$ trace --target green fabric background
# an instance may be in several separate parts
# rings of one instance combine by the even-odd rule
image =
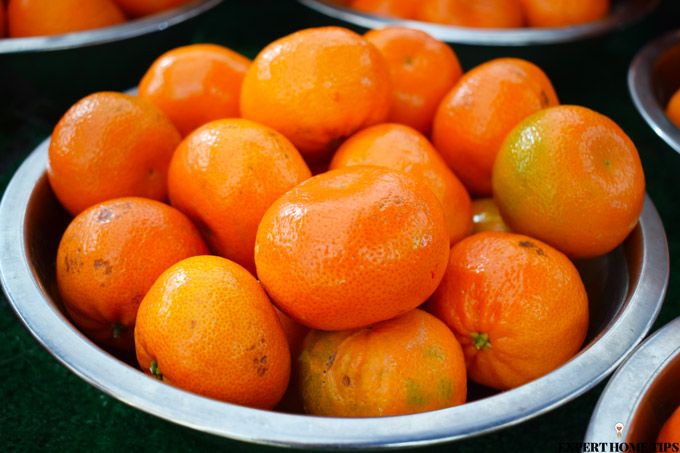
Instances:
[[[163,33],[121,43],[74,51],[57,52],[46,55],[0,56],[0,187],[3,192],[14,171],[29,152],[46,136],[65,109],[83,95],[96,90],[122,90],[134,85],[154,58],[163,51],[180,44],[195,42],[213,42],[223,44],[252,57],[270,41],[300,28],[335,23],[289,0],[226,0],[222,5],[201,19]],[[92,451],[183,451],[221,448],[237,451],[277,450],[214,438],[172,424],[127,406],[103,394],[76,377],[42,349],[20,324],[4,297],[0,296],[0,448],[4,451],[50,450],[61,451],[83,450]],[[680,315],[680,190],[680,157],[655,136],[634,108],[627,91],[626,72],[633,55],[643,44],[664,31],[680,26],[680,1],[666,0],[657,12],[627,30],[604,38],[568,45],[526,48],[484,48],[454,45],[465,70],[494,57],[513,56],[526,58],[539,64],[552,79],[562,102],[585,105],[610,116],[627,131],[637,145],[645,168],[648,190],[664,221],[671,251],[671,279],[666,302],[654,330]],[[605,384],[601,384],[585,395],[543,416],[516,427],[468,440],[430,448],[430,451],[492,452],[499,451],[556,451],[560,441],[578,442],[582,439],[594,406]]]

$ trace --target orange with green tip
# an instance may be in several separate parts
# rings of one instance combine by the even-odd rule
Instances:
[[[660,444],[671,443],[680,443],[680,406],[674,412],[670,418],[666,421],[661,430],[656,441],[656,442]]]

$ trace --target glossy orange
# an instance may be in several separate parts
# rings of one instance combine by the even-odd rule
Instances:
[[[114,198],[126,196],[138,196],[160,200],[165,199],[167,194],[167,169],[173,153],[180,141],[180,135],[170,121],[153,105],[136,97],[114,92],[101,92],[87,96],[72,106],[60,120],[54,130],[51,138],[47,173],[51,186],[62,205],[74,215],[97,203]]]
[[[493,28],[509,28],[522,27],[524,23],[521,5],[518,0],[423,0],[417,15],[418,19],[424,21],[466,27]]]
[[[258,277],[276,305],[296,321],[313,328],[331,330],[358,328],[396,316],[417,307],[430,296],[438,284],[445,269],[449,250],[449,237],[441,204],[430,190],[420,181],[403,173],[378,167],[359,166],[333,170],[303,182],[277,200],[266,212],[258,229],[255,248],[255,259]]]
[[[578,1],[570,0],[520,0],[524,9],[528,24],[533,27],[562,27],[582,24],[599,20],[605,18],[609,12],[610,8],[610,0],[582,0]]]
[[[441,157],[427,139],[417,131],[407,126],[396,124],[382,124],[365,129],[352,136],[337,151],[330,165],[331,169],[362,165],[375,165],[405,172],[415,177],[429,187],[442,204],[450,238],[451,244],[457,242],[470,233],[472,225],[471,206],[470,197],[462,184],[446,165]]]
[[[620,127],[607,117],[584,107],[572,106],[560,106],[541,111],[527,118],[509,134],[498,155],[493,172],[493,185],[494,197],[506,222],[512,230],[535,237],[548,243],[574,258],[589,258],[607,253],[623,242],[636,224],[642,210],[645,193],[645,177],[635,145]]]
[[[153,103],[168,116],[182,135],[186,135],[198,127],[213,120],[240,116],[239,101],[242,81],[250,64],[249,59],[227,48],[212,44],[195,44],[170,50],[157,59],[144,75],[139,85],[139,96]]]
[[[161,12],[184,5],[191,2],[193,0],[114,0],[125,12],[127,14],[132,17],[144,16]]]
[[[510,231],[509,227],[504,222],[497,206],[492,198],[485,198],[481,199],[473,200],[472,205],[472,209],[473,233],[477,233],[485,231]]]
[[[429,310],[450,327],[462,345],[466,358],[468,375],[475,382],[498,389],[511,389],[540,377],[559,367],[576,354],[584,341],[588,325],[588,303],[586,291],[576,269],[566,256],[546,244],[526,236],[499,232],[485,232],[470,236],[452,247],[448,268],[441,284],[431,299]]]
[[[666,422],[663,426],[659,434],[656,442],[660,444],[671,443],[680,443],[680,407],[678,407],[671,416]]]
[[[387,62],[390,72],[393,85],[393,94],[392,105],[388,119],[389,121],[408,125],[426,134],[430,132],[434,116],[440,101],[462,75],[462,69],[456,55],[448,45],[419,30],[396,26],[367,32],[364,37],[378,48]]]
[[[666,113],[672,123],[676,125],[680,129],[680,90],[679,88],[671,98],[666,108]]]
[[[351,7],[362,12],[387,17],[410,19],[414,19],[418,10],[420,0],[355,0],[351,2]]]
[[[255,278],[246,270],[235,263],[220,257],[200,256],[184,260],[167,269],[153,285],[140,305],[135,333],[137,359],[143,371],[167,383],[209,397],[237,404],[267,409],[274,407],[281,398],[288,384],[290,369],[290,356],[286,339],[278,317],[265,292]]]
[[[74,219],[66,230],[60,242],[56,262],[57,282],[62,301],[70,317],[79,328],[93,339],[121,349],[133,350],[132,333],[138,307],[142,299],[157,277],[169,266],[187,257],[207,253],[207,249],[198,232],[188,219],[176,209],[157,201],[133,197],[115,199],[98,204],[84,211]]]

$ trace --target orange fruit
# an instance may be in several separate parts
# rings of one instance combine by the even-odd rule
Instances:
[[[226,119],[208,123],[190,134],[176,150],[170,166],[168,178],[169,196],[173,205],[186,214],[196,223],[214,252],[239,263],[251,271],[255,271],[253,252],[257,227],[266,210],[277,198],[312,175],[296,149],[283,135],[265,126],[243,119]]]
[[[4,3],[0,0],[0,38],[4,37],[6,33],[5,16],[6,16]]]
[[[290,369],[290,356],[285,336],[278,317],[266,294],[255,278],[244,268],[224,258],[212,256],[199,256],[184,260],[167,269],[152,286],[140,305],[135,333],[137,359],[142,370],[169,384],[205,396],[237,404],[268,409],[274,407],[284,393],[288,384]]]
[[[423,0],[416,17],[422,21],[467,27],[494,28],[515,28],[524,26],[524,18],[519,0]]]
[[[250,63],[249,59],[227,48],[212,44],[195,44],[172,49],[156,59],[143,77],[139,85],[139,97],[149,100],[168,116],[182,135],[186,135],[198,127],[213,120],[239,116],[239,102],[242,80]]]
[[[671,443],[676,443],[680,442],[680,407],[678,407],[671,416],[666,422],[663,426],[659,434],[656,442],[659,444]]]
[[[56,266],[58,288],[66,310],[75,324],[91,338],[120,349],[132,349],[132,331],[140,302],[157,277],[169,266],[187,257],[207,253],[207,249],[196,229],[184,215],[172,207],[153,200],[131,197],[111,200],[95,205],[79,214],[67,228],[59,244]]]
[[[279,309],[275,307],[275,308],[288,343],[291,356],[295,361],[302,350],[304,339],[309,330],[308,328],[296,322]]]
[[[241,97],[241,111],[244,118],[260,122],[280,132],[291,140],[305,157],[319,159],[333,151],[344,139],[360,129],[384,121],[389,113],[392,92],[389,71],[386,63],[376,48],[359,35],[347,29],[336,27],[322,27],[303,30],[274,41],[262,50],[249,69],[243,83]]]
[[[87,96],[72,106],[60,120],[54,130],[51,138],[47,173],[51,186],[62,205],[74,215],[97,203],[114,198],[126,196],[138,196],[160,200],[165,199],[167,194],[167,170],[171,157],[181,138],[174,126],[158,109],[146,101],[120,93],[101,92]]]
[[[576,354],[585,339],[589,319],[587,294],[576,268],[562,253],[539,241],[523,235],[499,232],[482,232],[469,237],[452,247],[448,268],[441,284],[430,301],[429,310],[450,327],[462,346],[466,358],[468,374],[473,381],[498,389],[511,389],[540,377],[559,367]]]
[[[462,75],[462,70],[456,55],[448,45],[432,37],[423,31],[401,27],[389,27],[379,30],[371,30],[363,36],[377,47],[387,62],[390,72],[393,85],[393,98],[388,120],[410,126],[424,133],[429,133],[436,110],[441,100]]]
[[[496,155],[506,135],[525,117],[541,109],[558,104],[557,96],[550,81],[540,68],[527,61],[513,58],[502,58],[489,61],[467,72],[443,99],[435,116],[433,127],[433,143],[449,165],[471,192],[481,196],[489,196],[491,192],[491,174]]]
[[[351,2],[351,7],[362,12],[380,16],[389,17],[409,19],[415,18],[418,8],[419,0],[355,0]]]
[[[133,17],[144,16],[157,13],[184,5],[192,1],[193,0],[114,0],[129,16]]]
[[[35,36],[54,35],[107,27],[124,22],[125,18],[115,3],[110,0],[90,0],[86,1],[78,0],[10,0],[7,6],[7,16],[9,36],[17,38]]]
[[[510,230],[503,220],[499,210],[492,198],[485,198],[472,201],[472,210],[473,234],[485,231],[502,231],[509,232]]]
[[[303,352],[299,360],[300,370],[300,384],[305,411],[314,415],[349,417],[365,417],[399,415],[435,410],[462,404],[466,399],[466,374],[464,357],[459,343],[446,325],[426,312],[416,309],[366,328],[336,332],[311,331],[307,336]]]
[[[680,90],[679,88],[671,98],[666,108],[666,113],[672,123],[676,125],[680,129]]]
[[[430,190],[420,181],[403,173],[379,167],[359,166],[335,170],[310,178],[282,196],[267,210],[258,228],[255,249],[255,260],[258,277],[276,305],[294,320],[309,327],[325,330],[334,330],[358,328],[396,316],[417,307],[429,297],[437,286],[445,269],[449,250],[449,237],[441,204]]]
[[[522,4],[529,27],[562,27],[582,24],[599,20],[605,18],[609,12],[610,6],[610,0],[582,0],[578,1],[570,0],[519,0]]]
[[[505,221],[512,230],[535,237],[552,245],[573,258],[589,258],[607,253],[622,243],[636,225],[643,206],[645,191],[644,174],[636,148],[628,136],[609,118],[584,107],[572,106],[559,106],[539,112],[527,118],[509,134],[498,155],[493,172],[493,189],[496,202]]]
[[[331,169],[362,165],[374,165],[402,171],[415,177],[429,187],[442,204],[452,245],[470,233],[472,225],[470,196],[457,178],[449,169],[435,149],[423,135],[408,126],[396,124],[382,124],[362,130],[343,143],[336,153],[330,165]]]

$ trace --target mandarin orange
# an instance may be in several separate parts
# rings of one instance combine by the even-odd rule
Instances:
[[[523,13],[519,0],[423,0],[416,16],[419,20],[457,26],[487,28],[511,28],[522,27],[524,23]]]

